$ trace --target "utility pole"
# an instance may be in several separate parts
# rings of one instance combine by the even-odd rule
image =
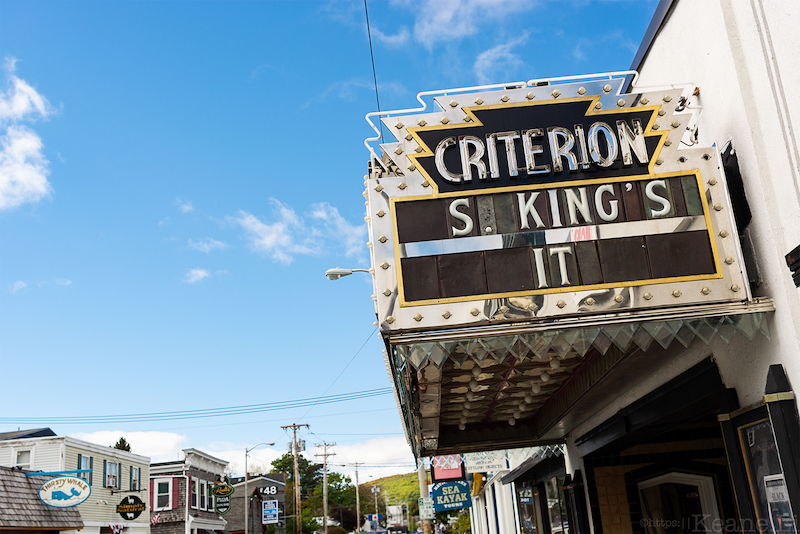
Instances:
[[[323,448],[323,454],[315,454],[318,458],[319,456],[323,457],[323,533],[328,534],[327,524],[328,520],[328,494],[327,471],[327,457],[335,455],[336,454],[327,452],[328,447],[335,446],[335,443],[330,444],[324,443],[316,446]]]
[[[379,486],[375,485],[372,486],[372,491],[374,495],[375,504],[375,508],[376,526],[379,527],[379,523],[378,516],[379,512],[378,505],[378,494],[380,493],[381,489]]]
[[[310,426],[306,424],[293,424],[289,425],[281,426],[282,429],[292,428],[293,432],[294,473],[295,491],[295,508],[296,530],[297,534],[302,534],[301,515],[301,505],[300,482],[298,458],[297,428]]]
[[[423,497],[428,497],[427,474],[425,468],[424,463],[420,457],[419,461],[418,476],[419,480],[420,496]],[[424,534],[432,534],[432,529],[431,520],[429,519],[422,520]]]
[[[355,462],[350,464],[355,467],[355,484],[356,496],[357,518],[357,532],[361,531],[362,525],[360,519],[360,497],[359,493],[358,470],[358,466],[364,463]]]

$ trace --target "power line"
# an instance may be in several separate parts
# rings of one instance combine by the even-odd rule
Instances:
[[[366,22],[368,33],[370,52],[374,82],[376,97],[378,112],[382,111],[381,110],[379,99],[378,87],[377,80],[374,57],[369,20],[367,4],[367,0],[364,0],[365,13],[366,17]],[[383,137],[382,128],[382,121],[379,120],[380,129],[381,133],[381,137]]]
[[[377,328],[372,331],[364,342],[358,350],[337,376],[323,393],[320,399],[324,398],[327,393],[333,386],[364,348],[369,341],[373,334],[376,332]],[[304,415],[299,419],[303,420],[318,403],[316,403],[311,405]]]
[[[0,418],[0,423],[10,424],[25,423],[47,423],[51,424],[60,423],[114,423],[180,420],[218,417],[257,413],[311,406],[356,400],[391,394],[391,388],[387,387],[357,392],[279,402],[197,410],[132,414],[75,416],[67,417],[6,417]]]

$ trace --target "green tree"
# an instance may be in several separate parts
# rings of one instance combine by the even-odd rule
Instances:
[[[312,462],[301,455],[298,458],[298,464],[302,491],[307,491],[314,488],[321,483],[323,465]],[[274,471],[287,474],[287,482],[294,482],[294,457],[292,453],[287,453],[275,460],[271,464]]]
[[[119,439],[113,447],[113,448],[130,452],[131,450],[130,444],[127,441],[124,437],[120,437]]]
[[[453,534],[471,534],[471,526],[469,513],[464,509],[462,509],[458,516],[456,521],[453,523],[449,532]]]

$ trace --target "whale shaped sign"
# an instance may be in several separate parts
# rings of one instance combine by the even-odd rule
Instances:
[[[87,500],[91,494],[91,486],[83,479],[76,477],[65,477],[54,478],[44,483],[40,488],[38,493],[40,500],[49,506],[60,508],[66,508],[76,506]]]

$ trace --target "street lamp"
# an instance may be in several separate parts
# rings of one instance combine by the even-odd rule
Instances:
[[[250,511],[250,497],[248,491],[248,478],[247,463],[248,453],[262,445],[270,446],[274,446],[276,442],[262,442],[250,448],[245,448],[245,472],[244,476],[245,480],[244,495],[244,534],[248,534],[248,518]]]
[[[325,272],[326,276],[329,280],[336,280],[344,276],[347,276],[353,274],[353,272],[362,272],[373,273],[373,269],[346,269],[336,267],[338,268],[329,269]]]

